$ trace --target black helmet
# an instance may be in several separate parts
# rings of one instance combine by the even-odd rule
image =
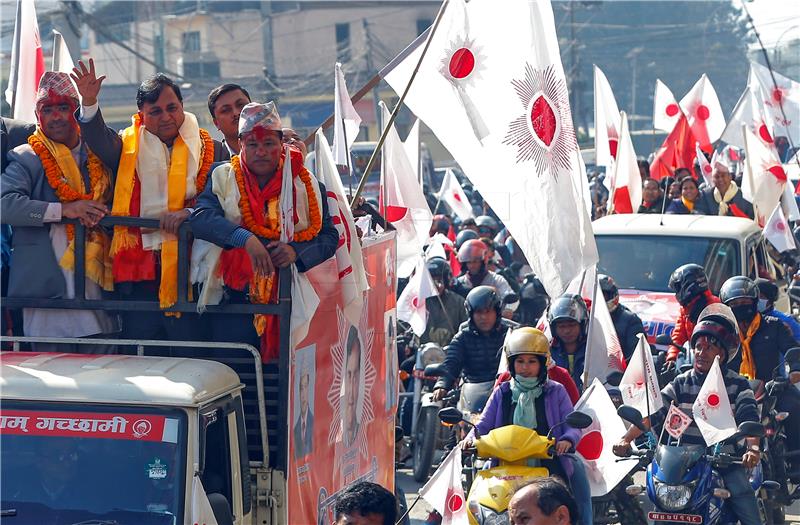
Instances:
[[[759,294],[764,296],[770,303],[774,303],[777,301],[779,292],[778,286],[773,282],[767,279],[761,278],[757,278],[755,282]]]
[[[478,227],[479,231],[483,229],[487,229],[491,230],[491,236],[495,235],[500,229],[498,223],[495,219],[490,216],[484,215],[480,215],[475,220],[476,226]],[[483,235],[483,232],[480,233]]]
[[[674,271],[670,276],[668,284],[669,288],[673,290],[679,303],[685,306],[693,299],[702,294],[709,289],[708,282],[704,268],[697,264],[692,263],[681,266]]]
[[[452,278],[452,272],[450,266],[445,259],[438,257],[433,257],[425,263],[430,274],[433,279],[441,280],[445,284],[446,288],[449,285]]]
[[[701,313],[691,335],[690,342],[693,349],[698,338],[704,335],[714,338],[721,347],[725,350],[726,356],[725,363],[729,362],[737,356],[740,345],[740,340],[737,320],[729,306],[718,303],[707,305]]]
[[[519,315],[519,320],[520,324],[525,325],[534,326],[541,317],[542,313],[547,309],[549,298],[540,280],[533,274],[528,274],[525,277],[521,286],[519,295],[520,303],[516,313]]]
[[[758,301],[759,290],[754,281],[748,277],[744,276],[735,276],[728,279],[722,286],[720,292],[720,300],[725,304],[730,306],[730,302],[736,299],[744,298],[751,299],[754,304]]]
[[[464,229],[457,234],[455,244],[456,252],[467,240],[479,239],[479,235],[476,231],[469,229]]]
[[[501,312],[501,301],[494,287],[482,285],[471,289],[466,297],[465,307],[470,319],[475,311],[493,307],[499,316]]]
[[[615,282],[613,278],[607,275],[602,274],[598,274],[599,284],[605,300],[606,302],[610,301],[619,296],[619,292]]]
[[[581,325],[581,331],[584,336],[588,325],[588,310],[585,302],[580,295],[574,294],[566,293],[553,300],[550,305],[548,312],[548,322],[553,333],[555,333],[555,324],[559,321],[570,320],[577,322]]]

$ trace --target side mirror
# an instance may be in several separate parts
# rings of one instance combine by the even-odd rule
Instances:
[[[502,304],[507,305],[515,303],[519,301],[519,297],[517,294],[513,293],[509,293],[502,297]]]
[[[647,432],[647,429],[644,425],[643,418],[639,410],[629,405],[622,405],[617,410],[617,414],[624,420],[630,423],[643,432]]]
[[[664,346],[668,346],[672,344],[671,338],[669,334],[664,333],[660,335],[655,338],[655,343],[658,345]]]
[[[566,416],[566,423],[571,427],[577,429],[583,429],[589,427],[593,422],[592,417],[585,413],[578,411],[574,411]]]
[[[608,384],[617,387],[620,385],[623,376],[623,372],[615,371],[608,375],[606,381]]]
[[[458,424],[464,420],[463,415],[461,411],[455,407],[448,407],[442,409],[438,412],[439,418],[442,422],[450,425],[454,425]]]
[[[765,435],[765,430],[763,424],[756,422],[748,421],[740,424],[737,429],[737,432],[745,437],[758,438],[763,438]]]
[[[792,364],[800,362],[800,347],[794,347],[790,349],[785,353],[784,359],[787,364]]]
[[[424,375],[430,377],[440,377],[449,375],[446,370],[442,365],[444,363],[435,363],[426,366],[424,370]]]

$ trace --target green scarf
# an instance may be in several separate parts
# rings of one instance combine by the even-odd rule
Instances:
[[[512,402],[516,405],[513,416],[513,424],[536,430],[537,425],[536,400],[542,393],[542,386],[539,381],[539,377],[528,378],[517,375],[510,384],[512,395]]]

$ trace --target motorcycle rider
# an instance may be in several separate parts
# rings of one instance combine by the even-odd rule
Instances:
[[[800,351],[800,348],[796,347],[787,352],[786,370],[789,381],[778,392],[775,408],[777,412],[786,412],[790,415],[785,421],[783,426],[786,436],[787,451],[797,451],[800,447],[800,359],[789,359],[790,355],[797,356],[796,352]],[[786,470],[790,479],[795,483],[800,483],[800,457],[787,458]]]
[[[582,379],[585,357],[588,329],[588,310],[585,302],[580,295],[566,293],[553,300],[548,311],[548,321],[553,338],[551,353],[552,357],[556,364],[568,370],[580,391],[583,386]]]
[[[496,428],[512,424],[534,429],[540,435],[547,435],[551,428],[565,420],[567,415],[573,411],[573,406],[563,385],[549,379],[547,364],[550,359],[550,350],[547,338],[538,328],[520,327],[511,332],[504,347],[505,355],[511,379],[500,384],[492,393],[474,430],[466,438],[464,446],[473,446],[475,431],[481,437]],[[569,483],[576,498],[580,511],[580,524],[592,524],[591,496],[587,477],[582,462],[567,454],[574,449],[581,436],[581,432],[565,424],[554,429],[553,436],[556,440],[555,451],[557,457],[549,460],[538,460],[551,474],[559,477]]]
[[[720,358],[720,365],[726,390],[737,424],[747,421],[760,422],[758,406],[748,380],[727,365],[739,354],[740,342],[736,318],[729,307],[719,304],[711,304],[701,313],[693,330],[690,341],[694,357],[693,368],[677,376],[661,390],[664,407],[643,421],[654,428],[663,426],[669,408],[674,401],[686,414],[691,414],[694,402],[716,357]],[[742,457],[741,465],[733,464],[729,467],[720,469],[719,473],[731,495],[726,501],[743,525],[758,525],[760,521],[756,498],[749,481],[747,471],[759,463],[761,455],[758,438],[746,438],[747,448]],[[630,454],[631,442],[643,433],[632,425],[620,442],[613,446],[615,455],[626,456]],[[706,445],[696,422],[692,421],[681,437],[681,444]]]
[[[540,280],[533,274],[527,274],[523,280],[520,291],[520,305],[516,312],[519,324],[530,326],[535,326],[547,308],[549,303],[549,297]]]
[[[456,234],[455,246],[456,250],[460,250],[462,245],[469,240],[478,239],[480,238],[478,234],[475,230],[469,229],[463,229]]]
[[[754,280],[758,289],[759,295],[758,309],[760,313],[778,318],[790,329],[793,337],[796,341],[800,341],[800,323],[791,315],[776,309],[775,304],[778,298],[779,291],[777,285],[768,279],[760,278]]]
[[[462,323],[469,320],[464,305],[464,298],[449,289],[452,279],[452,273],[447,261],[439,257],[435,257],[427,261],[426,265],[436,287],[437,295],[426,298],[426,306],[428,314],[426,329],[420,337],[420,345],[430,342],[435,343],[443,348],[448,344],[459,329]]]
[[[720,300],[731,309],[737,319],[741,344],[741,351],[736,357],[729,360],[729,367],[750,379],[758,379],[765,383],[773,378],[773,372],[780,363],[783,355],[787,350],[797,344],[786,325],[775,317],[763,314],[758,311],[758,288],[753,280],[744,276],[734,276],[725,282],[720,291]]]
[[[605,300],[626,361],[629,362],[632,355],[638,344],[638,334],[645,333],[642,322],[638,315],[619,302],[619,294],[617,286],[613,278],[607,275],[598,274],[599,284]]]
[[[480,237],[487,237],[495,241],[495,237],[500,232],[501,226],[495,218],[488,215],[483,215],[476,217],[475,221]],[[502,260],[504,266],[510,265],[512,261],[511,254],[508,248],[501,241],[496,248],[497,253]]]
[[[446,357],[442,365],[448,374],[439,378],[434,387],[433,400],[441,400],[457,381],[463,372],[467,383],[477,383],[493,381],[497,373],[500,357],[500,351],[508,329],[513,323],[501,317],[501,301],[495,289],[490,286],[477,286],[468,293],[465,304],[469,320],[461,325],[459,330],[445,349]]]
[[[690,338],[699,315],[707,305],[721,302],[719,298],[713,295],[709,289],[707,277],[704,268],[700,265],[691,263],[681,266],[675,270],[669,278],[668,285],[675,293],[676,298],[680,305],[680,313],[671,335],[672,343],[667,351],[665,367],[669,368],[674,366],[683,346]]]
[[[456,279],[456,292],[466,297],[469,291],[478,286],[484,285],[493,287],[501,298],[514,292],[507,281],[501,276],[488,270],[488,250],[485,244],[479,239],[467,240],[458,251],[458,261],[467,271]],[[505,308],[502,313],[504,317],[510,318],[517,305],[510,305]]]

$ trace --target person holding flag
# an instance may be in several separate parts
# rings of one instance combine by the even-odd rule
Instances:
[[[692,369],[679,375],[661,390],[663,407],[644,421],[654,429],[664,425],[669,409],[673,402],[686,414],[694,414],[695,419],[684,432],[681,438],[681,444],[710,446],[718,442],[711,436],[735,432],[735,426],[746,421],[759,422],[760,416],[755,397],[747,379],[727,365],[738,357],[740,346],[739,331],[736,318],[730,308],[722,304],[711,304],[702,311],[692,333],[691,344],[695,357]],[[734,464],[719,471],[731,496],[726,501],[743,525],[758,525],[760,521],[756,498],[749,481],[747,471],[757,465],[761,456],[758,438],[746,438],[747,448],[743,453],[741,465]],[[630,455],[631,442],[643,433],[633,425],[614,448],[614,453],[619,456]],[[722,413],[722,408],[714,409],[728,401],[734,415]],[[711,408],[702,412],[692,409],[699,401]],[[720,372],[718,376],[719,384],[705,384],[707,380],[712,381],[715,370]],[[702,427],[698,425],[699,414],[707,414],[700,422]],[[723,393],[727,398],[721,399]]]

